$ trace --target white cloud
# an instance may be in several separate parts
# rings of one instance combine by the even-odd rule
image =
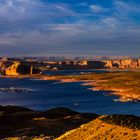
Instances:
[[[6,55],[8,48],[10,49],[9,53],[16,54],[19,49],[22,55],[26,54],[30,49],[33,54],[40,52],[40,56],[43,53],[49,53],[53,52],[57,54],[58,53],[73,52],[73,50],[79,50],[79,52],[83,50],[83,54],[87,51],[92,50],[100,52],[108,52],[118,48],[127,48],[128,45],[132,51],[135,45],[138,49],[139,43],[140,29],[129,29],[132,27],[136,27],[131,24],[126,26],[123,25],[130,23],[131,19],[126,20],[128,11],[135,11],[139,10],[135,7],[131,7],[129,4],[119,1],[114,2],[115,7],[107,9],[99,5],[91,5],[89,8],[89,5],[85,3],[77,5],[75,6],[85,6],[84,13],[76,12],[75,8],[71,5],[62,3],[44,3],[39,0],[0,0],[0,24],[1,28],[0,33],[0,53],[2,54],[4,49]],[[94,16],[98,17],[95,20]],[[105,11],[108,14],[104,14]],[[4,47],[7,46],[7,48]],[[21,51],[24,50],[24,52]]]
[[[140,51],[138,46],[140,42],[139,40],[140,32],[139,28],[133,28],[129,29],[125,28],[112,28],[104,26],[100,26],[100,24],[89,24],[87,27],[87,24],[82,24],[82,22],[80,26],[80,24],[58,24],[48,25],[49,30],[43,31],[45,32],[35,31],[21,32],[9,33],[0,35],[0,52],[8,52],[5,50],[9,47],[10,51],[9,53],[13,54],[16,54],[19,50],[23,56],[24,55],[30,50],[31,51],[29,55],[39,53],[36,55],[55,54],[59,55],[66,53],[73,53],[73,50],[75,50],[74,53],[78,55],[78,52],[81,52],[87,56],[91,49],[94,56],[95,52],[97,52],[100,56],[101,52],[107,52],[104,54],[108,55],[107,53],[111,51],[116,52],[121,50],[125,50],[124,55],[128,48],[133,52],[133,51],[137,50],[138,53]]]
[[[108,17],[101,20],[104,24],[105,24],[111,27],[115,27],[119,25],[120,25],[120,23],[116,18],[112,17]]]
[[[108,10],[99,5],[90,5],[90,8],[93,12],[98,13],[106,12]]]
[[[44,3],[40,1],[42,0],[0,0],[0,18],[7,19],[5,20],[11,21],[15,21],[26,20],[31,19],[29,18],[35,19],[43,17],[43,20],[45,16],[47,19],[51,19],[57,17],[71,16],[75,14],[73,10],[72,10],[65,4],[58,3],[60,4],[52,3]]]
[[[134,13],[132,12],[136,13],[140,13],[140,5],[135,5],[137,4],[122,1],[118,0],[114,0],[114,5],[116,8],[116,10],[122,14],[123,14]]]
[[[0,17],[11,21],[21,20],[29,16],[30,16],[30,15],[34,9],[35,8],[39,6],[40,2],[38,0],[34,0],[34,2],[28,1],[30,0],[3,0],[5,1],[1,0],[0,1]]]

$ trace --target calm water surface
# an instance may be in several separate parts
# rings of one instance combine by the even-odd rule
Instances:
[[[99,114],[112,114],[116,113],[127,114],[140,115],[140,103],[127,103],[115,102],[112,100],[118,98],[115,96],[107,96],[109,92],[101,91],[95,91],[89,90],[87,89],[91,87],[89,86],[81,86],[82,82],[70,83],[59,83],[56,81],[45,81],[41,80],[23,79],[4,79],[0,78],[0,88],[8,88],[12,87],[19,88],[28,88],[34,90],[31,92],[20,92],[16,93],[4,92],[0,92],[0,104],[3,105],[15,105],[27,107],[37,110],[47,110],[51,108],[58,107],[67,107],[77,111],[84,112],[91,112]]]

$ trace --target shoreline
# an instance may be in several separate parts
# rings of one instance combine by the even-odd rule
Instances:
[[[14,78],[21,79],[29,78],[34,79],[41,79],[46,75],[38,74],[33,74],[31,75],[20,75],[10,76],[4,75],[0,75],[0,78],[7,78],[16,79]]]
[[[107,80],[78,80],[74,78],[58,79],[55,76],[51,77],[43,78],[43,80],[58,80],[58,83],[64,83],[79,82],[84,82],[84,83],[80,85],[85,86],[92,86],[91,88],[87,88],[94,91],[108,91],[110,92],[109,95],[114,95],[118,97],[119,98],[114,101],[127,102],[139,102],[140,100],[140,95],[138,95],[134,93],[129,93],[129,91],[132,92],[129,90],[121,89],[109,88],[105,88],[101,85],[103,84],[99,84],[102,82]]]
[[[121,89],[109,88],[105,88],[100,84],[100,80],[95,82],[90,81],[92,82],[88,82],[82,85],[86,86],[89,85],[89,86],[93,86],[93,89],[92,87],[88,89],[95,91],[108,91],[110,92],[109,95],[114,95],[118,97],[119,98],[113,101],[128,102],[140,102],[140,95],[134,94],[136,93],[131,93],[131,91],[129,90]]]
[[[49,80],[57,80],[59,84],[60,83],[64,83],[79,82],[85,82],[80,85],[85,86],[91,86],[91,88],[87,88],[94,91],[108,91],[110,92],[109,95],[114,95],[118,97],[119,98],[113,101],[128,102],[139,102],[140,100],[140,95],[133,93],[132,91],[121,88],[115,88],[109,87],[111,88],[107,87],[104,87],[105,83],[102,84],[102,82],[108,81],[106,80],[82,80],[74,78],[62,78],[62,80],[60,75],[60,77],[58,76],[48,76],[39,74],[36,74],[32,75],[23,75],[13,76],[9,76],[1,75],[0,78],[10,78],[15,79],[13,78],[22,79],[28,78],[32,79]]]
[[[67,79],[63,79],[60,81],[64,83],[71,82],[84,82],[84,83],[80,85],[85,86],[92,86],[91,88],[87,88],[94,91],[108,91],[110,92],[109,95],[114,95],[118,97],[119,98],[114,101],[127,102],[140,102],[140,95],[138,95],[134,93],[129,93],[129,91],[132,92],[129,90],[121,89],[109,88],[105,88],[99,83],[104,81],[102,80],[103,81],[99,80],[83,80]]]
[[[61,79],[56,79],[55,75],[54,77],[47,78],[43,78],[43,80],[58,80],[58,83],[64,83],[79,82],[84,82],[84,83],[80,85],[85,86],[92,86],[91,88],[87,88],[94,91],[108,91],[110,92],[109,95],[114,95],[118,97],[119,98],[113,101],[128,102],[139,102],[140,100],[140,95],[138,95],[134,93],[129,93],[129,91],[132,92],[129,90],[127,90],[122,88],[122,89],[109,88],[105,88],[99,83],[104,81],[106,80],[78,80],[73,78]]]

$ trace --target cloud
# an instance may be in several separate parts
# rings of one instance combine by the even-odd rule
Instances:
[[[136,10],[140,11],[139,6],[140,8],[140,6],[134,3],[127,2],[121,1],[114,1],[114,3],[117,7],[121,7],[125,9],[122,10],[125,10],[132,11],[130,10],[134,11],[138,11]]]
[[[98,13],[106,12],[108,10],[99,5],[90,5],[90,8],[93,12]]]
[[[122,0],[113,0],[113,8],[110,9],[111,13],[111,14],[107,16],[102,18],[101,21],[113,27],[117,27],[115,28],[121,27],[128,28],[128,29],[132,27],[133,26],[137,26],[136,23],[137,25],[136,16],[138,19],[138,14],[140,14],[140,6],[132,2],[125,2]]]
[[[39,6],[39,1],[35,0],[36,1],[32,2],[28,0],[4,0],[6,1],[0,0],[0,17],[11,21],[24,19],[25,18],[33,12],[34,8],[35,8]]]
[[[32,0],[0,0],[0,28],[1,26],[0,35],[0,55],[4,54],[13,55],[51,55],[75,55],[80,53],[82,55],[94,55],[98,54],[105,55],[112,55],[109,53],[118,54],[123,54],[131,52],[135,54],[140,52],[139,44],[140,44],[139,38],[140,34],[140,30],[129,16],[129,12],[136,12],[138,9],[131,6],[130,3],[125,3],[121,1],[113,0],[113,6],[104,8],[100,4],[90,5],[87,3],[83,3],[75,5],[64,3],[45,2],[38,0],[30,1]]]
[[[140,13],[140,5],[138,4],[127,2],[122,1],[118,0],[119,1],[115,0],[114,1],[114,6],[115,6],[117,11],[123,15],[123,14],[136,13]]]
[[[76,13],[72,10],[69,7],[69,5],[61,3],[44,3],[39,0],[33,0],[35,1],[27,0],[4,0],[6,1],[0,0],[0,26],[2,27],[0,31],[0,33],[11,32],[17,32],[21,31],[23,32],[35,30],[41,30],[43,31],[45,27],[44,25],[46,24],[50,24],[58,22],[67,22],[67,18],[71,17],[72,16],[76,16]]]
[[[116,18],[112,17],[109,17],[102,19],[102,22],[107,25],[111,27],[115,27],[120,25],[120,23]]]
[[[74,12],[70,9],[69,8],[66,4],[60,4],[62,3],[57,4],[53,3],[44,3],[39,0],[33,0],[35,1],[27,0],[4,0],[6,1],[0,0],[0,18],[4,19],[2,20],[13,21],[11,22],[17,21],[21,21],[28,20],[33,19],[31,20],[37,19],[41,19],[43,16],[43,21],[44,19],[44,17],[48,18],[55,17],[53,18],[59,17],[70,16],[74,14]]]
[[[26,55],[26,51],[30,52],[30,55],[34,55],[37,53],[39,56],[48,54],[49,55],[71,55],[71,54],[75,55],[80,53],[82,55],[97,55],[95,54],[104,55],[109,55],[111,51],[112,52],[118,54],[121,52],[121,54],[124,54],[129,52],[133,53],[138,54],[140,50],[139,46],[140,40],[139,41],[140,32],[139,28],[123,29],[124,28],[116,29],[104,26],[104,29],[100,28],[100,25],[92,24],[88,26],[83,24],[74,24],[76,25],[70,24],[55,24],[51,25],[48,25],[50,29],[43,32],[36,31],[20,32],[8,34],[4,34],[0,36],[1,40],[0,41],[0,46],[2,46],[5,48],[0,48],[4,53],[8,47],[13,55],[17,53],[17,50],[21,52],[17,54],[19,54]]]

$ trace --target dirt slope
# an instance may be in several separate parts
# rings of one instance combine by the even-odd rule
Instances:
[[[105,123],[107,122],[102,121],[103,116],[100,117],[88,123],[83,125],[77,129],[75,129],[66,133],[55,140],[140,140],[140,130],[138,129],[134,129],[126,127],[113,124]]]

